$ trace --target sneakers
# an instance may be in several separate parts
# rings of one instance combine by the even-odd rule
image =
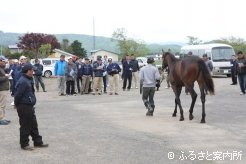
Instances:
[[[138,89],[138,87],[134,87],[137,89]]]
[[[245,95],[245,93],[241,92],[240,91],[240,95]]]
[[[115,93],[115,95],[120,95],[117,93]]]
[[[0,125],[7,125],[12,121],[7,120],[0,120]]]
[[[14,101],[11,103],[11,106],[15,106]]]
[[[169,87],[165,87],[165,89],[169,89]]]

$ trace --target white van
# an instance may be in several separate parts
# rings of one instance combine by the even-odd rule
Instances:
[[[188,53],[190,50],[194,56],[195,55],[196,55],[202,58],[203,54],[207,54],[210,60],[212,61],[213,65],[213,69],[212,74],[215,75],[227,75],[228,78],[231,74],[230,66],[231,68],[230,60],[232,55],[235,55],[234,48],[233,50],[232,46],[225,44],[219,44],[215,43],[213,44],[193,45],[184,46],[181,48],[180,55],[181,58],[185,57]]]
[[[41,65],[42,63],[43,67],[43,76],[48,78],[49,77],[53,76],[54,74],[54,67],[57,60],[58,62],[59,58],[45,58],[43,59],[39,59]],[[35,59],[31,59],[30,63],[31,61],[31,65],[32,63],[34,66],[35,62]]]

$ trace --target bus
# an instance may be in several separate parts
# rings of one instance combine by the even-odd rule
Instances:
[[[189,45],[181,47],[180,56],[180,58],[185,58],[190,50],[194,56],[195,55],[201,57],[201,59],[204,54],[207,54],[209,58],[209,60],[211,60],[213,64],[213,68],[212,75],[225,75],[228,77],[232,76],[231,75],[231,66],[230,62],[232,55],[235,55],[235,52],[231,45],[223,44],[213,43],[215,44],[211,44],[193,45]]]

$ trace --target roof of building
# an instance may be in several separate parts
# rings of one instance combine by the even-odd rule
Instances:
[[[20,46],[19,48],[17,44],[14,45],[8,45],[8,48],[11,49],[20,49]]]
[[[70,53],[63,51],[59,49],[55,49],[52,51],[56,52],[69,56],[77,56]]]
[[[90,53],[93,54],[91,53],[96,53],[100,51],[104,51],[118,55],[120,54],[114,52],[102,49],[98,49],[96,50],[91,50]]]

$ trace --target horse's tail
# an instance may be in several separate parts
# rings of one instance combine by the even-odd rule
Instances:
[[[210,93],[210,94],[214,95],[215,91],[214,89],[214,85],[212,77],[204,61],[203,60],[199,60],[198,63],[200,71],[201,74],[206,87]]]

